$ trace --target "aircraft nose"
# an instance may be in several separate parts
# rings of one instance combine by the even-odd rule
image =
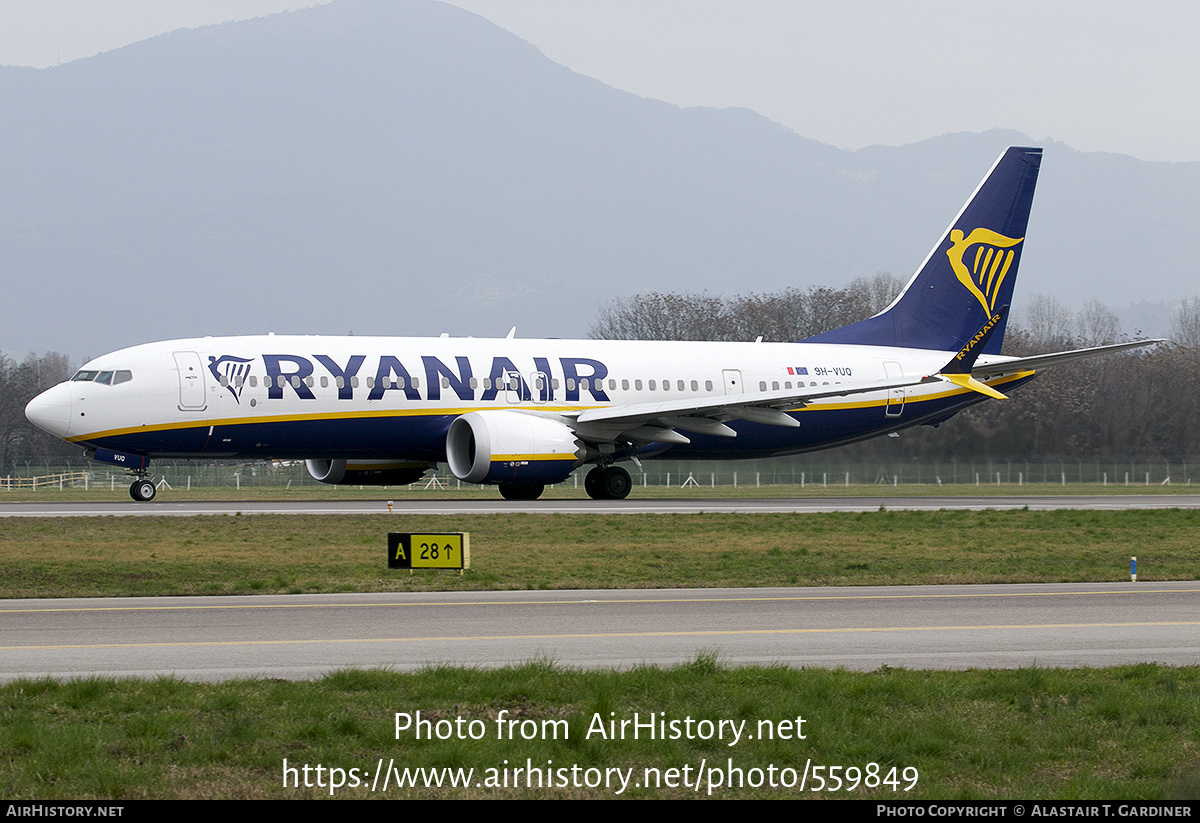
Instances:
[[[42,392],[27,404],[25,411],[27,419],[36,426],[60,438],[67,436],[71,419],[71,392],[68,384],[62,383]]]

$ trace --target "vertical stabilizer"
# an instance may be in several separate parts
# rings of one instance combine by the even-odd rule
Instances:
[[[900,295],[886,310],[871,318],[809,338],[802,342],[874,345],[954,351],[961,349],[1000,307],[1010,305],[1042,154],[1041,148],[1010,147],[997,161]],[[1008,317],[1003,317],[985,344],[982,353],[999,354]]]

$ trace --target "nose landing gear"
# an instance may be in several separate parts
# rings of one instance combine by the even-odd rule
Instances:
[[[134,501],[141,502],[147,502],[154,499],[157,492],[157,488],[150,474],[145,471],[130,472],[135,475],[135,479],[129,489],[130,496]]]
[[[130,486],[130,495],[133,500],[140,502],[146,502],[152,500],[156,495],[156,487],[153,481],[147,477],[136,479]]]

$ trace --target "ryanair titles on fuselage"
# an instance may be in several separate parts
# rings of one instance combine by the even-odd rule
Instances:
[[[509,357],[495,356],[481,380],[468,356],[455,356],[453,366],[437,356],[420,356],[420,366],[392,355],[382,355],[367,369],[367,355],[355,354],[340,360],[325,354],[304,355],[282,354],[261,354],[268,400],[281,400],[287,395],[304,400],[316,400],[315,386],[336,388],[338,400],[352,400],[364,396],[375,402],[395,391],[408,400],[436,401],[453,396],[462,401],[492,401],[505,392],[513,393],[521,400],[580,402],[582,392],[587,392],[595,401],[610,402],[601,382],[608,377],[609,369],[602,361],[585,357],[556,357],[557,370],[552,371],[550,357],[532,357],[532,368],[519,366]],[[208,369],[240,404],[243,387],[257,384],[251,365],[257,358],[208,355]]]

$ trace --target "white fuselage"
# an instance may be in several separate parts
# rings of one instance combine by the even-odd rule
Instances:
[[[587,409],[664,403],[674,407],[740,395],[860,384],[936,373],[953,353],[916,349],[825,344],[344,337],[270,335],[179,340],[143,345],[108,354],[87,363],[73,380],[55,387],[30,404],[30,416],[37,424],[70,441],[153,457],[318,457],[445,460],[445,433],[452,418],[473,411],[511,409],[544,416],[572,415]],[[947,415],[980,397],[955,386],[938,383],[814,400],[788,412],[802,424],[794,430],[740,422],[737,438],[691,437],[692,444],[671,446],[678,456],[741,457],[795,452],[855,440]],[[119,382],[101,377],[109,373],[128,375]]]

